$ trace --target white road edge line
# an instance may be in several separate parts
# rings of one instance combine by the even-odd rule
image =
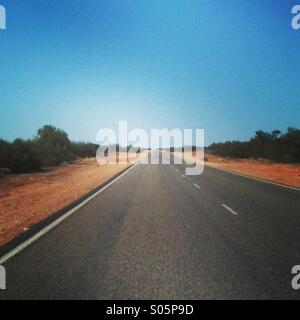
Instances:
[[[83,207],[93,199],[96,197],[132,170],[138,165],[139,165],[141,161],[139,161],[123,173],[91,196],[69,211],[46,227],[24,242],[11,251],[6,254],[0,258],[0,265],[2,265],[15,256],[31,245],[39,239],[55,228],[81,208]]]
[[[194,186],[198,189],[200,189],[200,186],[198,184],[194,184]]]
[[[232,214],[236,216],[238,215],[238,213],[225,204],[222,204],[223,209],[224,208]]]
[[[221,168],[219,168],[209,165],[205,164],[207,167],[221,171],[231,174],[246,178],[260,182],[265,183],[276,186],[292,190],[299,191],[300,191],[300,188],[293,187],[286,185],[270,181],[254,177],[252,177],[252,176],[240,173],[225,169]]]

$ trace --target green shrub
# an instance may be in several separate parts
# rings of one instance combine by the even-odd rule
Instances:
[[[289,128],[286,134],[282,134],[279,130],[275,130],[270,133],[261,130],[257,131],[254,137],[247,142],[229,141],[222,143],[212,144],[208,149],[214,154],[226,157],[227,156],[237,158],[264,158],[279,162],[300,162],[300,129]]]
[[[72,145],[68,137],[67,133],[62,130],[56,128],[52,126],[44,126],[43,128],[39,129],[36,137],[35,142],[38,148],[40,158],[41,158],[43,168],[44,167],[49,167],[56,166],[64,162],[74,160],[75,156],[72,149]]]
[[[41,159],[40,159],[36,144],[32,141],[28,140],[29,141],[20,140],[22,139],[17,139],[11,144],[10,149],[10,160],[9,167],[13,172],[20,173],[27,173],[41,170]]]
[[[10,164],[10,145],[9,143],[5,141],[0,139],[0,168],[9,168]]]
[[[96,156],[96,154],[98,147],[97,145],[90,143],[76,142],[72,142],[72,148],[73,154],[77,157],[81,158],[94,157]]]
[[[51,167],[56,166],[64,162],[68,162],[74,160],[77,156],[78,158],[87,157],[95,157],[98,146],[90,143],[81,143],[71,142],[68,137],[67,133],[52,126],[45,126],[38,130],[36,137],[32,140],[26,140],[18,139],[11,143],[5,141],[0,139],[0,168],[6,168],[16,173],[26,173],[39,171],[44,167]]]

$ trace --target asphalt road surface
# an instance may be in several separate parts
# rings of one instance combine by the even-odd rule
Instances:
[[[185,176],[185,167],[181,165],[139,165],[133,169],[52,231],[6,263],[7,279],[7,291],[0,291],[0,299],[282,299],[300,299],[300,292],[291,288],[292,266],[300,264],[300,192],[235,175],[207,167],[201,176]]]

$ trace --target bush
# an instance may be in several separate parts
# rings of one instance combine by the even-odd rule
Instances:
[[[282,134],[279,130],[275,130],[270,133],[261,130],[257,131],[254,137],[247,142],[229,141],[224,143],[212,144],[208,149],[214,154],[226,157],[227,156],[237,158],[263,158],[275,161],[292,163],[293,162],[300,162],[300,130],[293,128],[289,128],[286,134]]]
[[[74,160],[75,156],[72,149],[72,146],[67,134],[62,130],[56,128],[52,126],[45,126],[37,131],[38,133],[35,139],[35,142],[38,148],[40,156],[42,162],[42,166],[49,167],[56,166],[64,162]]]
[[[0,168],[6,168],[16,173],[26,173],[39,171],[44,167],[52,167],[62,163],[71,161],[77,157],[92,157],[96,155],[97,146],[90,143],[71,143],[66,132],[63,131],[52,126],[45,126],[37,131],[37,136],[32,140],[26,140],[18,139],[11,143],[5,141],[0,139]]]
[[[5,141],[0,139],[0,168],[9,168],[10,164],[10,145],[9,143]]]
[[[72,149],[73,153],[76,157],[83,158],[92,157],[96,156],[96,154],[98,147],[97,145],[90,143],[76,142],[72,142]]]
[[[27,173],[41,170],[41,160],[38,153],[37,147],[34,142],[30,141],[24,141],[20,139],[16,139],[12,144],[10,150],[10,160],[9,167],[13,172],[20,173]]]

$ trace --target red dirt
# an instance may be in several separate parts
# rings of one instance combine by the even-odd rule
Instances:
[[[273,182],[293,187],[300,188],[300,165],[279,164],[268,161],[260,160],[254,160],[242,159],[240,160],[228,158],[224,158],[211,155],[205,155],[206,161],[206,165],[229,170],[239,173],[270,181]]]

